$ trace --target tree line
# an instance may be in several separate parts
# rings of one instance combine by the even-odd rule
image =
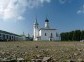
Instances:
[[[64,41],[79,41],[84,39],[84,30],[77,30],[69,32],[64,32],[60,34],[61,36],[61,40]]]

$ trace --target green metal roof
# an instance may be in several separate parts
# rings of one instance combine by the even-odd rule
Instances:
[[[3,33],[11,35],[19,36],[21,36],[10,32],[9,32],[1,30],[0,29],[0,33]]]

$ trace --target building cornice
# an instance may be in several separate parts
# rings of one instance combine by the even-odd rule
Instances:
[[[40,28],[40,30],[56,30],[58,29],[54,29],[46,28]]]

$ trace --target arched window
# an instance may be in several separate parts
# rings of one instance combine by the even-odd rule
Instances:
[[[45,35],[46,36],[47,36],[46,32]]]
[[[51,37],[53,37],[53,34],[51,32]]]
[[[56,33],[56,37],[58,37],[58,33]]]

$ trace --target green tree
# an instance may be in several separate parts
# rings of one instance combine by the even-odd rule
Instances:
[[[79,40],[84,39],[84,31],[81,32],[80,30],[77,30],[69,32],[61,33],[61,40],[64,41],[81,41]]]
[[[76,30],[75,33],[75,39],[76,41],[80,41],[81,31],[80,30]]]
[[[84,31],[81,31],[81,33],[80,40],[84,40]]]

